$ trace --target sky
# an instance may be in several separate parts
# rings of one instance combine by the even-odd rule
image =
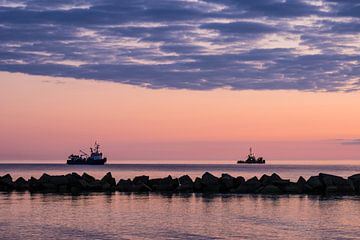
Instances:
[[[19,1],[0,0],[0,160],[45,159],[64,159],[71,153],[82,149],[86,150],[95,140],[99,141],[110,159],[218,160],[244,158],[250,146],[267,159],[327,159],[331,160],[360,159],[360,2],[356,0],[251,0],[218,0],[100,1],[78,1],[74,0],[48,1],[39,0]]]

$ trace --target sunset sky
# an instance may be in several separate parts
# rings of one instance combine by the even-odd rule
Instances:
[[[97,139],[110,160],[235,160],[245,157],[250,146],[267,159],[292,160],[331,160],[360,159],[360,5],[358,1],[322,0],[276,0],[262,1],[218,0],[100,1],[83,1],[71,0],[53,1],[32,0],[26,1],[0,1],[0,160],[59,160],[80,149],[86,150]]]

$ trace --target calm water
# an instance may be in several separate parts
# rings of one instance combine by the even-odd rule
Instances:
[[[213,195],[187,194],[162,195],[153,193],[147,194],[132,194],[116,193],[109,195],[100,193],[76,196],[67,195],[18,193],[0,193],[0,239],[353,239],[360,238],[360,197],[336,197],[326,198],[315,196],[269,196],[217,194]],[[200,176],[206,170],[218,175],[226,171],[235,176],[241,175],[247,178],[255,175],[260,176],[265,173],[270,174],[275,172],[286,178],[296,179],[301,175],[306,177],[323,172],[344,176],[360,173],[360,166],[356,164],[331,165],[317,164],[303,164],[291,165],[287,164],[251,165],[217,164],[111,164],[103,166],[69,166],[62,164],[0,164],[0,175],[10,173],[15,177],[21,176],[28,177],[33,176],[38,177],[44,172],[51,174],[63,174],[75,171],[81,173],[85,171],[100,178],[110,170],[117,179],[145,174],[155,177],[162,177],[170,174],[174,176],[188,174],[193,177]]]
[[[112,195],[96,194],[82,196],[18,193],[0,194],[0,225],[1,239],[355,239],[360,237],[360,198],[350,197],[322,199],[318,197],[300,196],[284,196],[278,197],[242,195],[217,195],[207,196],[191,194],[187,195],[127,194],[116,193]]]

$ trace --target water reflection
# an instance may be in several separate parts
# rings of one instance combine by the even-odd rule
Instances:
[[[0,230],[4,239],[45,239],[49,238],[62,239],[87,239],[91,238],[104,239],[215,239],[241,238],[282,239],[286,238],[299,239],[309,239],[324,238],[328,239],[347,238],[357,238],[360,233],[360,213],[359,197],[333,197],[284,195],[280,196],[221,194],[182,193],[176,194],[152,193],[114,193],[110,194],[94,193],[75,195],[44,194],[40,193],[32,194],[27,192],[19,193],[0,193]]]

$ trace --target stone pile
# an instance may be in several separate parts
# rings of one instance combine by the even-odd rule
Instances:
[[[95,178],[86,173],[81,174],[74,173],[63,175],[51,176],[45,173],[38,179],[32,177],[27,180],[21,177],[15,180],[8,174],[0,177],[0,191],[6,192],[13,191],[23,191],[51,193],[69,193],[76,194],[84,192],[157,192],[216,193],[260,194],[288,194],[345,195],[360,195],[360,174],[356,174],[346,178],[338,176],[322,173],[316,176],[311,176],[307,181],[301,176],[295,183],[287,179],[283,179],[275,173],[270,176],[265,174],[259,180],[256,176],[246,180],[242,176],[234,177],[228,174],[222,174],[221,177],[217,177],[207,172],[200,177],[193,179],[187,175],[182,176],[178,178],[167,177],[150,179],[149,176],[138,176],[132,179],[121,179],[116,183],[115,179],[109,171],[105,176],[100,179]]]

